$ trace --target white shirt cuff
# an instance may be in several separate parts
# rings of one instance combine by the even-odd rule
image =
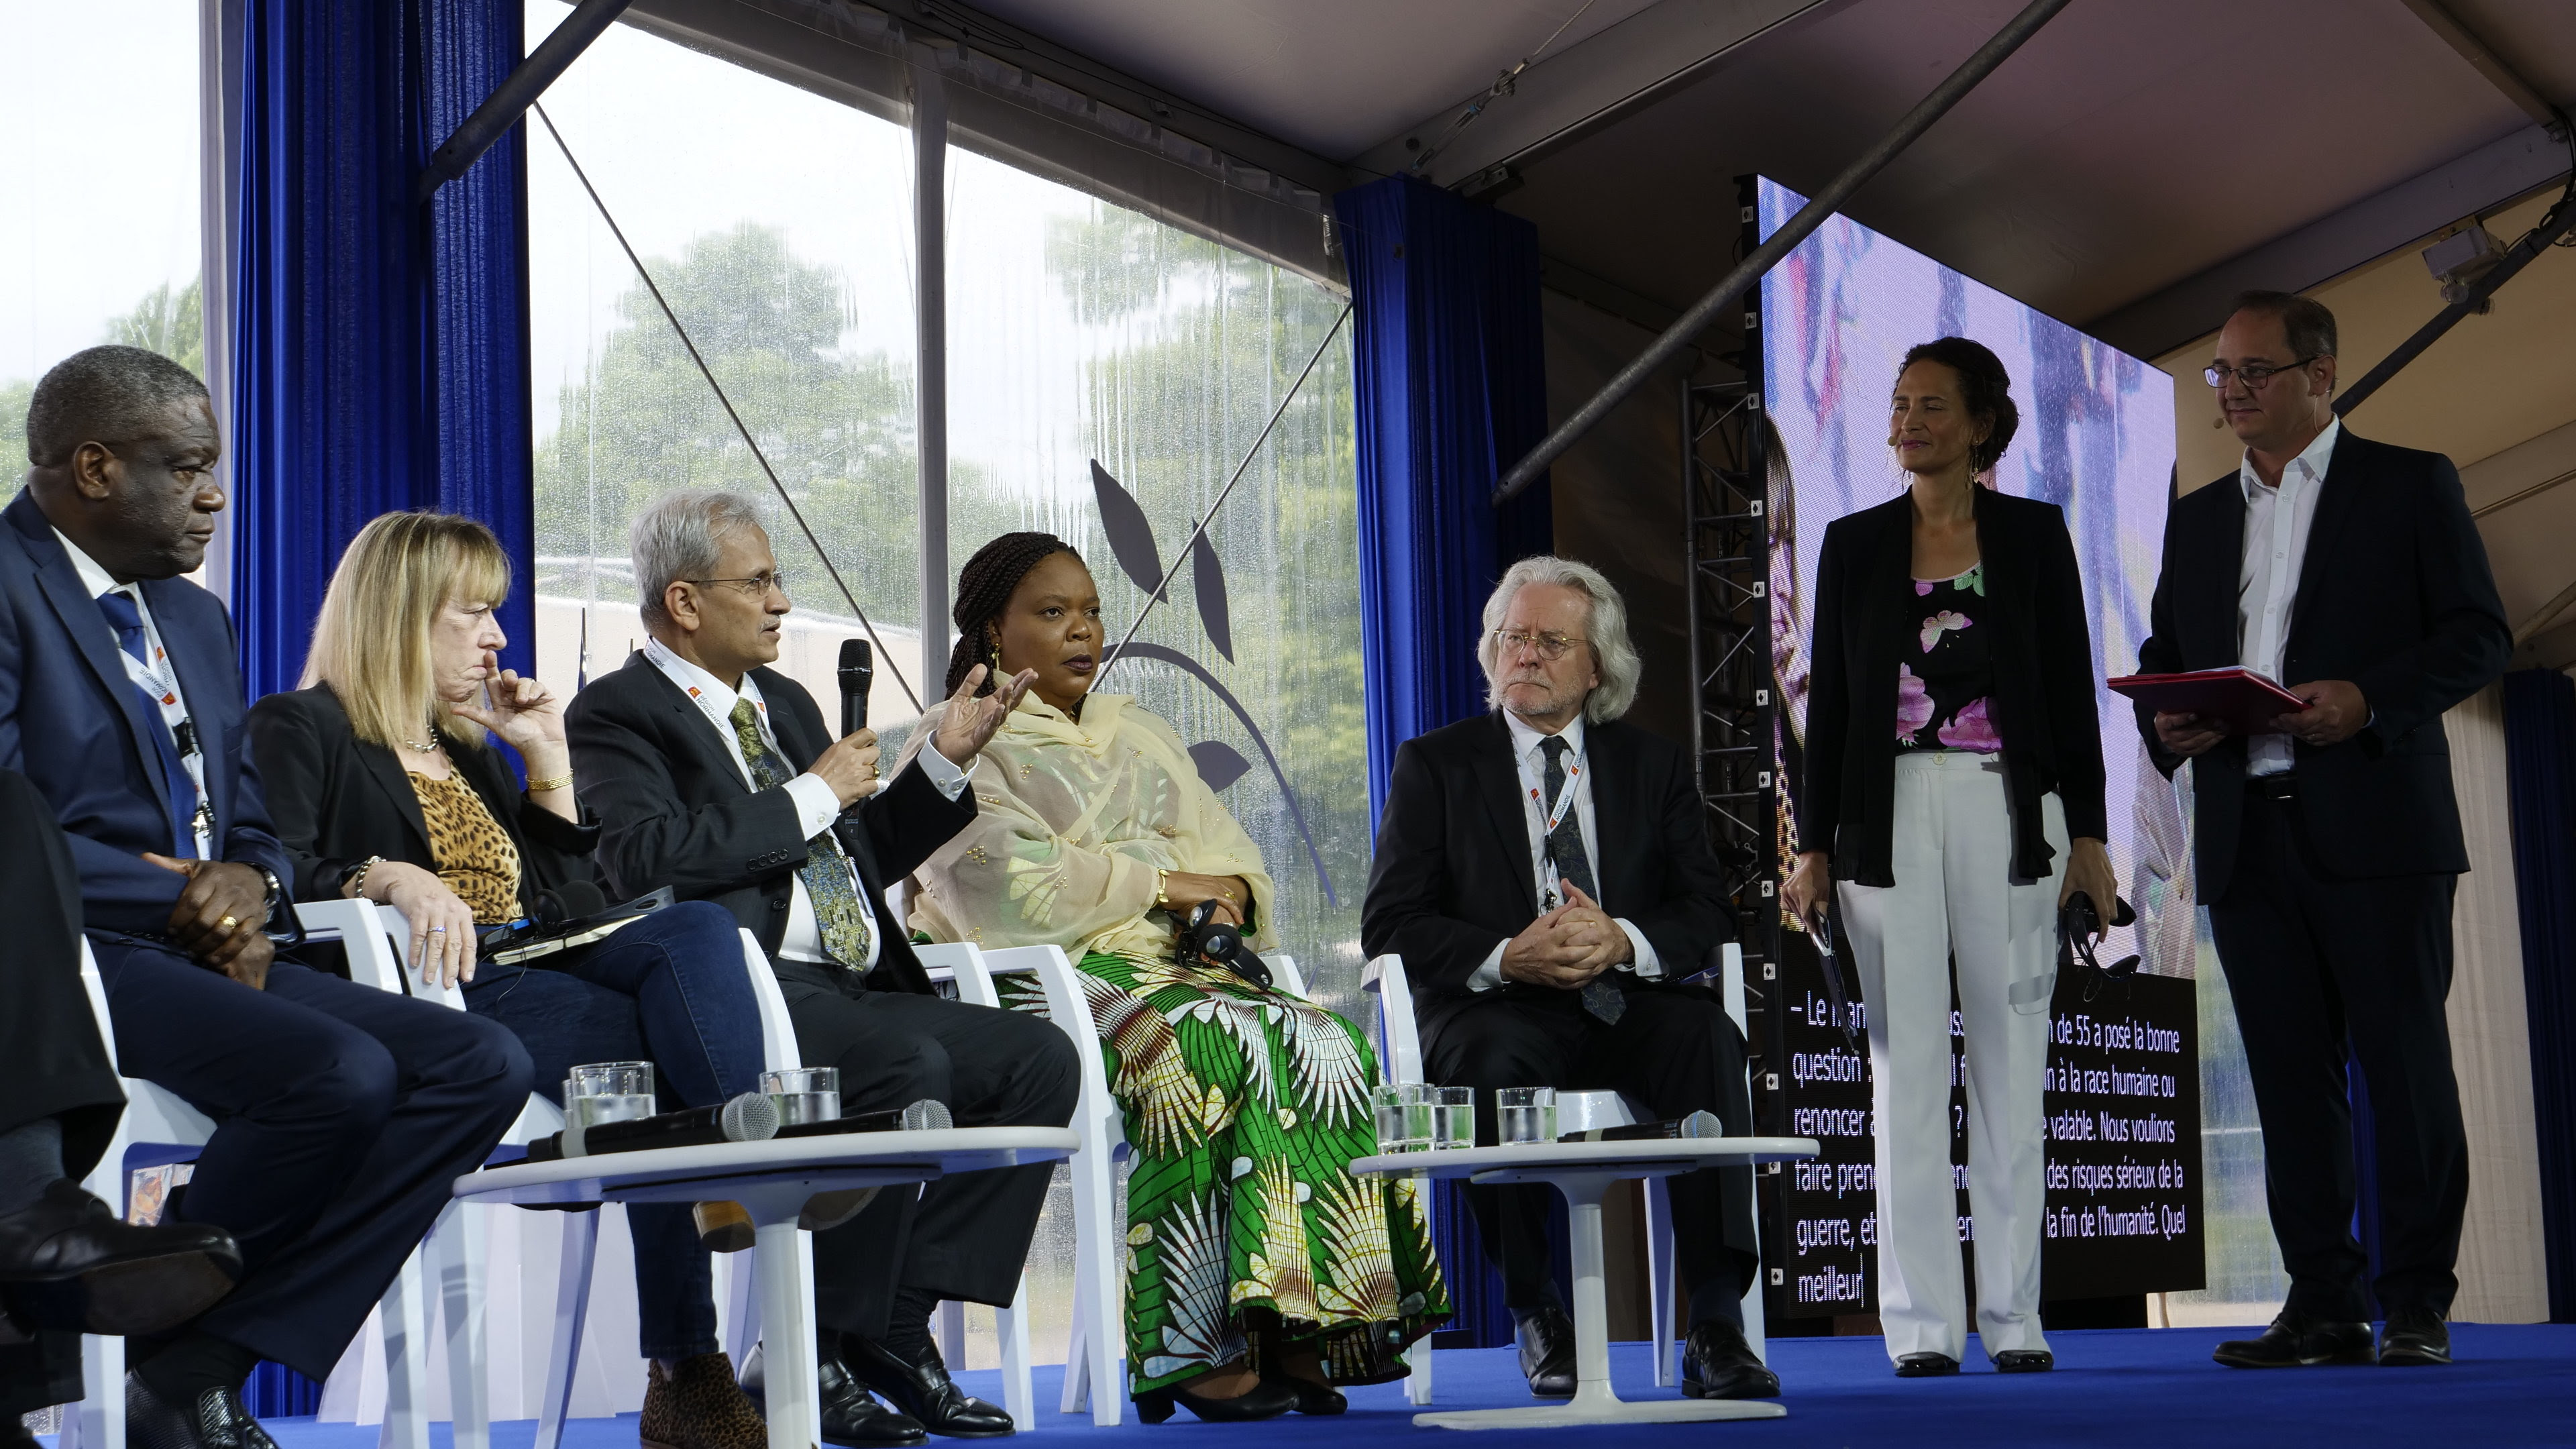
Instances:
[[[938,750],[935,740],[916,754],[915,764],[924,771],[929,780],[951,801],[956,800],[965,788],[980,755],[962,767],[948,759]]]
[[[1487,957],[1471,974],[1467,982],[1468,988],[1475,992],[1485,992],[1496,988],[1503,984],[1501,969],[1502,959],[1507,942],[1498,942]]]
[[[1663,973],[1659,958],[1652,944],[1635,924],[1626,918],[1614,918],[1615,923],[1624,931],[1632,944],[1633,962],[1622,964],[1618,969],[1631,970],[1642,979],[1660,979]]]
[[[827,830],[842,812],[834,788],[818,776],[809,772],[792,779],[783,787],[796,807],[803,838],[810,840]]]

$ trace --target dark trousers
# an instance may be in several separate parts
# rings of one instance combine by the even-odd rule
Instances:
[[[1660,1120],[1704,1110],[1719,1116],[1730,1134],[1749,1135],[1751,1120],[1743,1038],[1714,994],[1700,988],[1632,983],[1620,1022],[1606,1025],[1584,1012],[1577,992],[1506,986],[1454,1006],[1442,1001],[1425,1034],[1426,1068],[1434,1083],[1476,1088],[1478,1143],[1496,1143],[1495,1092],[1506,1087],[1551,1086],[1564,1090],[1616,1089],[1637,1099]],[[1690,1294],[1692,1320],[1741,1323],[1741,1295],[1759,1267],[1752,1217],[1750,1168],[1721,1168],[1671,1178],[1669,1188],[1680,1280]],[[1504,1276],[1506,1303],[1516,1311],[1561,1305],[1551,1269],[1546,1227],[1551,1187],[1471,1187],[1469,1198],[1487,1254]]]
[[[9,949],[0,954],[0,1106],[0,1133],[52,1117],[61,1120],[65,1169],[75,1179],[85,1177],[97,1163],[123,1110],[124,1096],[80,976],[80,905],[77,873],[51,808],[23,774],[0,770],[0,907],[8,911]],[[46,1332],[29,1344],[0,1346],[0,1414],[12,1416],[81,1397],[78,1335]]]
[[[946,1103],[957,1126],[1065,1126],[1075,1112],[1079,1087],[1078,1057],[1065,1033],[1039,1017],[905,992],[870,992],[853,972],[781,959],[775,965],[805,1064],[838,1068],[844,1113],[898,1108],[925,1097]],[[1053,1170],[1050,1163],[944,1177],[918,1193],[890,1188],[849,1224],[814,1235],[817,1313],[825,1329],[883,1338],[894,1294],[903,1288],[932,1293],[939,1298],[1007,1306],[1014,1296]]]
[[[261,991],[241,985],[159,943],[105,935],[95,938],[123,1071],[175,1092],[219,1123],[178,1203],[180,1218],[228,1228],[242,1249],[246,1273],[238,1288],[191,1325],[317,1379],[323,1378],[448,1201],[455,1177],[479,1167],[524,1103],[532,1078],[528,1053],[506,1029],[466,1013],[348,982],[281,957]]]
[[[2457,1287],[2454,1271],[2469,1184],[2464,1133],[2444,1011],[2452,972],[2451,915],[2456,879],[2452,874],[2338,879],[2320,868],[2296,804],[2248,792],[2233,876],[2209,917],[2234,1003],[2262,1127],[2270,1218],[2292,1282],[2287,1309],[2343,1322],[2366,1319],[2367,1257],[2352,1233],[2356,1184],[2346,1062],[2360,1065],[2375,1124],[2382,1264],[2373,1286],[2382,1308],[2419,1306],[2447,1311]]]
[[[708,1106],[757,1089],[765,1057],[738,926],[729,912],[711,903],[692,900],[667,907],[593,945],[521,967],[482,965],[465,991],[469,1010],[510,1027],[534,1063],[537,1090],[560,1106],[564,1079],[573,1065],[638,1060],[654,1062],[658,1111]],[[641,1357],[679,1360],[719,1349],[709,1253],[701,1246],[688,1204],[636,1204],[626,1208],[634,1249]]]

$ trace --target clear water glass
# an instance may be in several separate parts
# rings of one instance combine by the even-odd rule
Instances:
[[[614,1062],[572,1066],[563,1087],[567,1116],[586,1128],[607,1123],[642,1119],[654,1115],[656,1107],[654,1066],[649,1062]]]
[[[1428,1150],[1433,1140],[1433,1104],[1429,1088],[1419,1084],[1389,1083],[1376,1087],[1374,1097],[1379,1147],[1381,1152],[1400,1153]]]
[[[1453,1150],[1471,1148],[1476,1145],[1474,1089],[1466,1087],[1441,1087],[1433,1089],[1433,1150]]]
[[[1503,1144],[1549,1143],[1558,1139],[1556,1091],[1551,1087],[1499,1088],[1497,1095],[1498,1139]]]
[[[842,1115],[836,1068],[800,1068],[796,1069],[763,1072],[759,1079],[760,1091],[771,1099],[778,1111],[780,1128],[836,1120]]]

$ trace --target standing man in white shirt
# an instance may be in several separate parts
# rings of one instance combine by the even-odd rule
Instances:
[[[2335,417],[2336,322],[2322,304],[2289,294],[2257,291],[2238,298],[2206,374],[2225,419],[2246,448],[2241,468],[2173,503],[2142,670],[2161,673],[2242,665],[2283,684],[2309,706],[2246,738],[2197,716],[2139,710],[2141,731],[2160,770],[2193,767],[2198,885],[2235,1004],[2263,1130],[2271,1221],[2293,1284],[2283,1311],[2260,1338],[2221,1343],[2215,1359],[2232,1367],[2449,1363],[2447,1319],[2467,1192],[2466,1146],[2445,1021],[2455,880],[2468,866],[2441,714],[2500,676],[2512,638],[2454,466],[2444,457],[2360,439]],[[2374,1119],[2380,1226],[2376,1272],[2352,1231],[2357,1181],[2347,1072],[2357,1065]],[[2371,1296],[2387,1325],[2374,1344]]]
[[[1429,1076],[1439,1083],[1477,1088],[1480,1141],[1494,1141],[1494,1090],[1529,1086],[1622,1090],[1664,1119],[1709,1110],[1738,1135],[1751,1132],[1743,1039],[1712,990],[1677,983],[1708,968],[1733,931],[1686,751],[1619,718],[1635,697],[1640,669],[1618,593],[1597,570],[1563,559],[1537,556],[1509,568],[1486,605],[1480,655],[1495,712],[1406,741],[1393,766],[1361,928],[1367,955],[1400,954],[1413,987]],[[1692,1397],[1772,1397],[1779,1384],[1742,1335],[1741,1297],[1757,1272],[1749,1169],[1714,1169],[1671,1179],[1675,1235],[1691,1316],[1683,1386]],[[1575,1392],[1573,1332],[1555,1285],[1546,1234],[1546,1188],[1472,1188],[1482,1243],[1501,1271],[1518,1333],[1521,1369],[1539,1398]]]
[[[964,788],[977,755],[1034,677],[1027,673],[978,701],[981,670],[969,679],[916,766],[881,784],[873,731],[833,739],[809,693],[772,668],[790,601],[767,535],[750,504],[729,494],[682,490],[659,498],[635,520],[631,550],[649,644],[575,697],[566,720],[583,805],[603,826],[597,861],[618,892],[631,897],[662,887],[727,906],[770,954],[806,1063],[839,1069],[844,1113],[896,1108],[926,1097],[947,1103],[958,1126],[1064,1126],[1077,1104],[1078,1066],[1070,1040],[1042,1020],[938,997],[883,894],[974,818],[976,803]],[[942,1299],[1010,1304],[1052,1171],[1044,1165],[963,1175],[913,1195],[886,1193],[851,1222],[815,1235],[825,1440],[862,1449],[921,1442],[922,1432],[988,1438],[1012,1432],[1006,1412],[955,1389],[927,1331],[931,1310]],[[866,1397],[873,1390],[901,1412],[889,1413]]]

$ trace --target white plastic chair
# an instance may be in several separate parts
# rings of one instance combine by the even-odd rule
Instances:
[[[201,1149],[211,1140],[216,1124],[176,1095],[145,1081],[128,1077],[121,1082],[128,1102],[109,1144],[82,1187],[113,1207],[121,1218],[130,1214],[128,1155],[137,1147]],[[81,1340],[85,1398],[64,1418],[61,1449],[125,1449],[125,1340],[121,1337],[84,1335]],[[116,1037],[95,958],[86,939],[82,941],[80,971],[111,1066],[116,1063]]]
[[[1079,1413],[1088,1408],[1096,1427],[1116,1427],[1123,1417],[1123,1239],[1118,1230],[1118,1165],[1130,1156],[1121,1109],[1109,1089],[1095,1021],[1074,966],[1060,947],[1050,945],[974,951],[986,980],[1011,973],[1037,976],[1051,1020],[1075,1043],[1082,1078],[1073,1128],[1083,1143],[1070,1161],[1075,1217],[1076,1259],[1075,1290],[1060,1413]],[[1303,997],[1306,985],[1293,957],[1275,953],[1266,957],[1276,988]]]
[[[1644,1180],[1650,1310],[1657,1387],[1677,1384],[1677,1266],[1668,1179],[1657,1177]],[[1390,954],[1370,960],[1363,969],[1363,989],[1378,996],[1382,1068],[1389,1083],[1427,1083],[1409,984],[1400,956]],[[1559,1126],[1563,1132],[1630,1124],[1649,1118],[1642,1105],[1613,1091],[1589,1090],[1559,1092]],[[1741,949],[1730,942],[1722,948],[1722,1000],[1740,1032],[1746,1027]],[[1432,1402],[1431,1349],[1426,1338],[1412,1355],[1407,1398],[1417,1406]],[[1744,1295],[1745,1336],[1757,1355],[1765,1354],[1762,1284],[1759,1273]]]
[[[996,1327],[1002,1365],[1005,1406],[1017,1428],[1025,1433],[1036,1428],[1030,1346],[1027,1280],[1023,1270],[1010,1307],[996,1309]],[[971,943],[915,945],[916,954],[932,982],[952,981],[962,1002],[998,1009],[999,997],[979,947]],[[943,1357],[952,1367],[965,1363],[964,1304],[952,1301],[942,1304],[935,1328]]]

